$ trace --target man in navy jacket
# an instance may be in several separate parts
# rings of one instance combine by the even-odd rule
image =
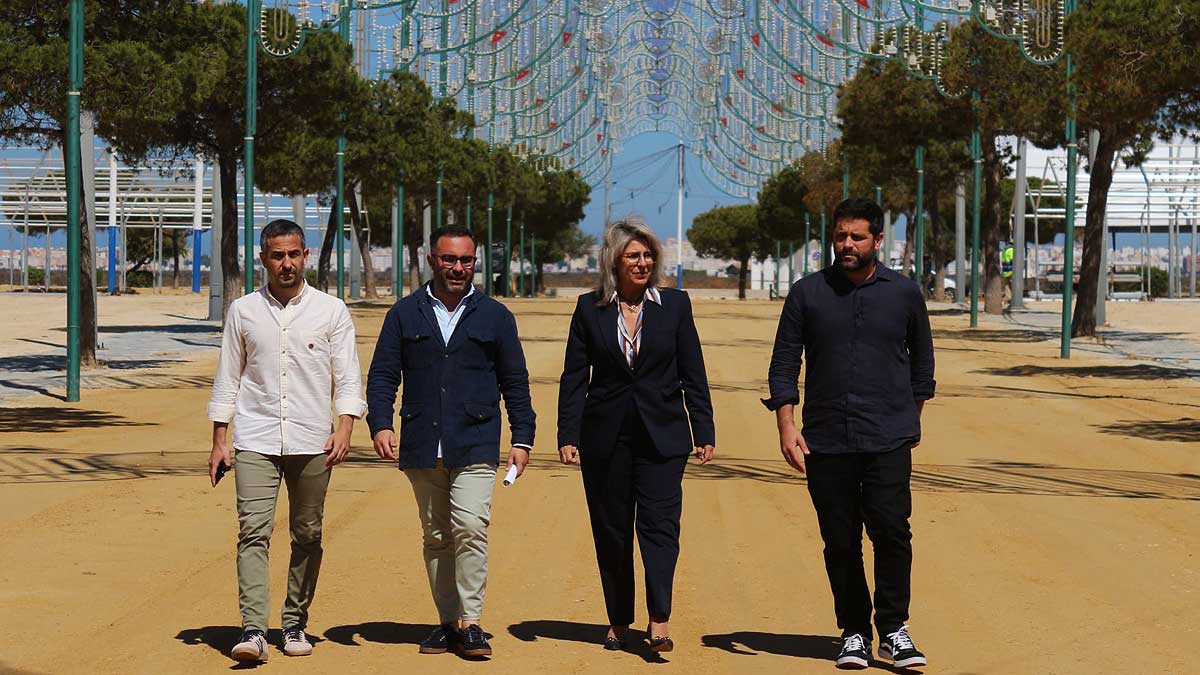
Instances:
[[[480,625],[487,574],[487,530],[500,449],[500,397],[504,399],[513,438],[507,465],[523,472],[534,440],[535,414],[531,405],[528,373],[514,318],[505,306],[475,290],[472,283],[476,262],[474,237],[466,228],[451,226],[432,232],[428,260],[434,279],[394,305],[385,318],[367,377],[368,423],[378,456],[396,460],[413,486],[424,534],[424,557],[440,624],[420,646],[420,653],[444,653],[454,649],[467,656],[486,656],[492,653]],[[393,425],[395,396],[403,384],[398,440]]]

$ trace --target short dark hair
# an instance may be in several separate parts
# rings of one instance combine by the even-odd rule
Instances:
[[[835,228],[841,220],[864,220],[868,221],[871,234],[879,237],[883,232],[883,221],[884,215],[880,206],[870,199],[858,197],[844,200],[835,207],[833,214],[833,221]]]
[[[440,238],[447,237],[455,238],[458,237],[466,237],[472,239],[473,245],[477,245],[474,233],[469,229],[461,225],[449,225],[433,230],[430,236],[430,254],[435,247]]]
[[[305,244],[305,234],[303,228],[293,221],[285,219],[277,219],[268,223],[262,230],[260,234],[260,248],[264,250],[267,248],[267,242],[271,239],[279,237],[294,235],[298,236],[303,244]]]

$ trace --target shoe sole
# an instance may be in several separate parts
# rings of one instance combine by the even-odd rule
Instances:
[[[845,670],[857,670],[866,669],[868,666],[868,662],[866,659],[862,659],[855,657],[845,657],[847,658],[838,659],[836,663],[837,668]]]
[[[491,648],[469,649],[462,649],[461,652],[463,656],[472,657],[491,656],[493,652]]]
[[[267,662],[267,653],[261,652],[257,650],[252,651],[247,649],[239,650],[235,648],[231,653],[231,657],[236,661],[241,662]]]
[[[667,653],[673,651],[673,643],[670,642],[662,644],[653,646],[650,649],[651,652],[656,653]]]
[[[311,655],[313,650],[311,646],[300,649],[289,649],[285,647],[282,650],[284,654],[290,657],[298,657]]]
[[[419,647],[419,654],[428,654],[432,655],[437,654],[443,654],[449,652],[448,648],[424,647]]]
[[[879,659],[891,662],[896,667],[900,668],[919,667],[927,665],[927,660],[923,657],[911,657],[899,660],[895,660],[890,652],[880,649],[879,654]]]

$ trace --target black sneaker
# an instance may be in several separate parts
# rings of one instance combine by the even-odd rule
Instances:
[[[895,666],[901,668],[927,666],[926,656],[916,648],[908,633],[907,626],[902,626],[896,631],[882,637],[879,652],[879,658],[892,661]]]
[[[434,629],[428,637],[419,644],[419,653],[424,654],[441,654],[445,653],[454,647],[459,638],[459,633],[449,624],[443,624]]]
[[[470,624],[461,632],[461,641],[459,645],[462,656],[472,657],[491,656],[492,650],[481,627],[477,624]]]
[[[843,645],[836,659],[836,667],[840,669],[864,669],[868,667],[868,662],[871,649],[871,641],[857,632],[843,638]]]

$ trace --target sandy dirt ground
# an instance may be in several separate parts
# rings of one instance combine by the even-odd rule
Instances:
[[[971,331],[961,310],[933,309],[939,394],[925,410],[925,440],[915,454],[912,634],[930,657],[930,673],[1193,673],[1200,577],[1200,373],[1082,354],[1061,362],[1056,341],[1016,328],[989,326]],[[688,467],[672,630],[678,649],[656,665],[645,651],[602,652],[604,613],[578,469],[559,466],[554,449],[557,383],[571,301],[512,300],[530,365],[540,433],[527,476],[495,493],[485,626],[494,636],[495,657],[487,664],[416,653],[435,616],[421,562],[420,533],[410,487],[394,466],[374,459],[364,424],[356,428],[354,456],[334,473],[326,508],[324,565],[309,628],[318,641],[313,657],[289,659],[275,649],[262,671],[295,673],[374,672],[612,673],[656,670],[685,673],[831,673],[836,631],[815,518],[803,481],[780,460],[771,415],[760,405],[779,303],[698,302],[696,311],[713,390],[718,439],[714,464]],[[0,409],[0,667],[4,673],[217,673],[234,666],[226,654],[238,635],[233,481],[210,489],[204,467],[211,433],[204,412],[217,353],[207,348],[161,368],[130,371],[83,391],[83,403],[67,404],[45,395],[8,401]],[[0,295],[0,348],[21,353],[20,338],[61,340],[61,297],[22,305],[18,316]],[[101,301],[107,324],[190,321],[204,315],[204,299],[138,297]],[[287,556],[286,511],[277,514],[272,561],[272,623],[277,627]],[[358,305],[353,310],[365,370],[386,306]],[[1194,312],[1165,321],[1157,330],[1197,332]]]

